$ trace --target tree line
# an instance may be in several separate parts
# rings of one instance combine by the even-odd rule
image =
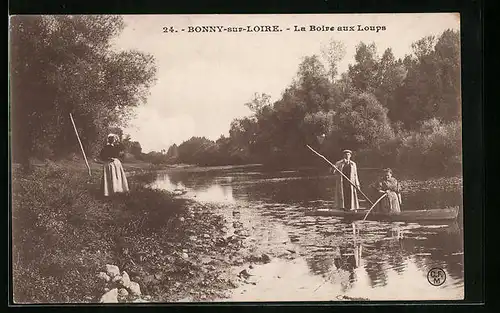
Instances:
[[[337,159],[344,148],[354,150],[356,160],[364,166],[413,168],[455,172],[461,169],[460,35],[456,30],[446,30],[438,37],[428,36],[413,43],[411,53],[397,60],[389,47],[380,56],[374,44],[358,43],[354,61],[345,72],[339,73],[338,66],[345,56],[345,45],[339,41],[332,41],[322,47],[318,54],[304,57],[294,78],[278,100],[273,102],[268,94],[258,93],[245,105],[253,111],[250,116],[232,121],[228,136],[221,136],[216,142],[203,137],[194,137],[178,145],[173,145],[166,151],[143,153],[140,143],[123,134],[122,129],[133,115],[133,109],[146,101],[150,87],[155,83],[157,68],[153,56],[136,50],[119,51],[113,50],[113,41],[124,28],[124,20],[118,16],[70,16],[57,15],[53,16],[15,16],[10,19],[10,133],[13,162],[28,163],[31,158],[55,159],[81,152],[68,114],[74,116],[82,143],[90,157],[97,156],[108,132],[114,132],[120,135],[129,157],[155,163],[184,163],[204,165],[221,165],[255,163],[284,167],[311,165],[318,162],[304,146],[310,144],[330,158]]]
[[[216,141],[195,137],[170,148],[162,161],[206,165],[219,165],[253,163],[284,167],[312,165],[317,162],[305,145],[312,145],[329,157],[335,159],[341,157],[341,150],[347,148],[355,151],[355,157],[363,166],[396,167],[436,173],[456,173],[461,170],[461,132],[460,37],[458,31],[446,30],[439,36],[427,36],[413,43],[411,53],[402,58],[396,59],[390,47],[379,55],[375,44],[359,43],[356,48],[355,61],[344,73],[338,73],[338,64],[346,56],[343,42],[333,41],[322,47],[319,54],[305,57],[299,65],[296,76],[277,101],[272,103],[268,94],[256,93],[247,106],[253,111],[251,116],[233,120],[230,126],[229,137],[222,136]]]

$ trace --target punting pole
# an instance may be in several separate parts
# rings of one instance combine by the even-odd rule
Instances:
[[[384,193],[372,206],[366,214],[363,220],[363,221],[366,220],[366,219],[368,215],[371,211],[376,205],[379,201],[381,201],[386,195],[387,197],[387,193]]]
[[[89,176],[91,176],[91,171],[86,155],[82,144],[76,127],[74,120],[71,113],[69,114],[74,130],[76,135],[82,152],[86,165],[88,169]]]

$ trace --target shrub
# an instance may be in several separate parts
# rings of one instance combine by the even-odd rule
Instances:
[[[445,124],[435,119],[424,121],[419,130],[411,132],[403,133],[399,135],[400,145],[397,152],[399,161],[402,166],[410,167],[416,169],[421,169],[430,173],[441,174],[445,173],[454,174],[461,170],[461,125],[457,122],[453,122]]]

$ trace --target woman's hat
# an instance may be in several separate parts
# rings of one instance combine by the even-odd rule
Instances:
[[[343,153],[348,153],[352,154],[352,151],[347,149],[345,149],[344,151],[343,149]]]
[[[115,139],[117,141],[119,140],[119,136],[115,134],[111,133],[107,135],[108,140],[111,138]]]
[[[387,172],[392,173],[392,169],[388,168],[386,168],[383,170],[386,174]]]

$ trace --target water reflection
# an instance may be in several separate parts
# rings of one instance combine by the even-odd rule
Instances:
[[[187,197],[191,196],[199,201],[214,202],[235,203],[235,199],[233,196],[233,190],[231,185],[224,185],[232,182],[232,178],[221,178],[217,180],[215,177],[207,178],[205,175],[199,182],[192,173],[183,180],[179,179],[182,175],[175,175],[164,173],[160,173],[157,180],[150,184],[150,187],[160,189],[171,191],[178,189],[187,190]],[[201,183],[203,179],[205,182]],[[218,180],[221,184],[217,183]]]
[[[307,216],[302,213],[306,210],[331,205],[333,192],[333,180],[322,171],[312,170],[277,172],[262,172],[257,168],[220,169],[176,171],[158,174],[158,179],[150,186],[168,190],[180,188],[188,190],[185,196],[201,201],[231,204],[239,209],[237,216],[227,216],[239,224],[233,228],[241,228],[240,220],[261,231],[259,241],[269,245],[280,243],[287,237],[292,241],[298,242],[305,251],[303,255],[312,274],[324,277],[326,283],[340,285],[343,293],[374,299],[404,298],[409,299],[433,299],[445,295],[458,298],[463,297],[463,239],[461,221],[443,225],[408,223],[386,223],[371,221],[348,223],[340,219]],[[413,189],[403,195],[404,207],[433,209],[461,203],[461,193],[456,191],[419,190]],[[446,283],[439,287],[440,292],[436,293],[436,288],[428,284],[426,276],[429,269],[435,267],[443,268],[448,276]],[[359,173],[366,185],[378,177],[372,173]],[[252,210],[259,213],[253,215]]]

